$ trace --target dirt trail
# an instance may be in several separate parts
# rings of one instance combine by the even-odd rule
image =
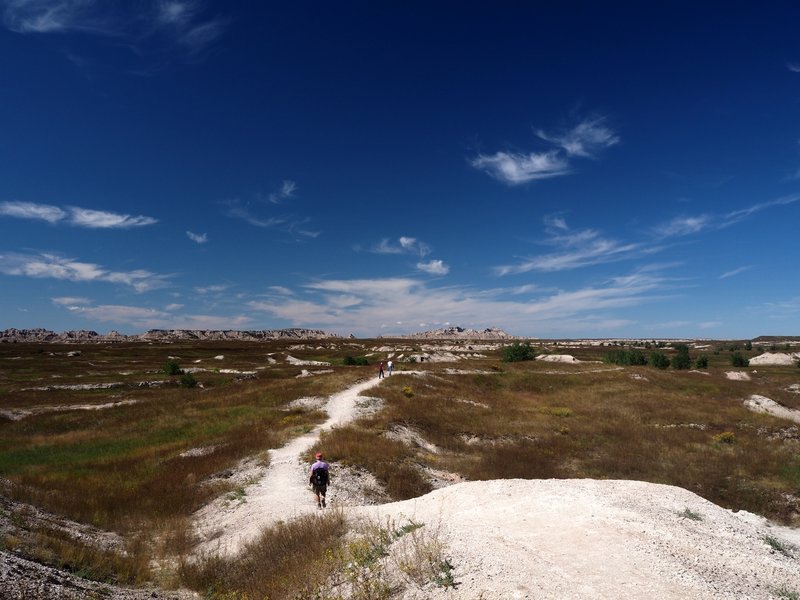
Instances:
[[[361,393],[379,384],[381,379],[373,377],[331,396],[323,408],[329,415],[328,420],[308,433],[293,440],[281,448],[270,450],[270,465],[259,481],[247,487],[243,501],[221,498],[204,507],[199,513],[196,523],[196,531],[202,541],[197,552],[218,552],[228,555],[236,554],[247,542],[255,539],[264,526],[283,521],[318,510],[307,484],[308,451],[319,438],[321,432],[346,423],[354,419],[358,411],[358,398]]]

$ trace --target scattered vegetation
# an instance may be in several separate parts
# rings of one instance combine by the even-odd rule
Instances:
[[[781,587],[773,589],[772,593],[779,598],[782,598],[788,600],[800,600],[800,593],[785,586],[781,586]]]
[[[162,369],[164,373],[170,376],[178,375],[183,373],[178,362],[174,360],[170,360],[166,362]]]
[[[670,365],[670,359],[666,355],[666,354],[660,351],[653,351],[650,356],[649,362],[653,366],[659,369],[668,369]]]
[[[535,359],[536,353],[530,342],[521,343],[516,342],[502,348],[502,362],[510,362],[531,361]]]
[[[698,513],[691,510],[687,507],[682,512],[678,513],[679,516],[690,520],[698,521],[702,521],[702,516]]]
[[[793,556],[788,546],[776,538],[772,536],[767,535],[764,539],[765,543],[771,547],[774,550],[790,558]]]
[[[731,362],[732,366],[737,367],[749,367],[749,359],[745,358],[740,352],[736,351],[731,356]]]
[[[198,383],[196,379],[192,373],[184,373],[180,379],[180,383],[181,387],[188,388],[192,388],[197,387]]]
[[[196,562],[184,561],[180,570],[182,580],[193,589],[203,592],[208,600],[220,600],[232,598],[317,598],[324,582],[344,566],[338,558],[342,554],[343,538],[348,529],[341,512],[330,510],[322,514],[292,520],[264,530],[259,538],[247,545],[239,556],[229,557],[209,555]]]
[[[348,525],[339,511],[327,511],[321,515],[303,517],[266,529],[259,539],[245,547],[241,554],[233,558],[210,555],[195,563],[185,562],[181,568],[183,580],[210,600],[227,600],[231,598],[264,598],[277,599],[313,598],[321,600],[336,600],[345,597],[357,600],[388,600],[400,589],[412,585],[420,588],[430,582],[443,587],[456,587],[452,563],[444,556],[438,530],[412,521],[400,526],[388,519],[384,524],[367,521]]]
[[[690,369],[692,363],[687,344],[679,344],[675,346],[676,353],[671,360],[671,365],[674,369],[681,370]]]
[[[637,349],[621,349],[608,352],[604,355],[604,362],[626,366],[630,366],[647,365],[647,358],[641,350]]]
[[[369,365],[369,361],[368,361],[367,357],[363,356],[355,357],[348,355],[343,360],[343,364],[347,366],[364,366]]]
[[[75,346],[0,345],[0,394],[6,411],[87,404],[114,405],[99,411],[62,410],[36,413],[18,420],[0,419],[0,471],[10,483],[2,494],[102,528],[121,532],[130,542],[123,555],[97,555],[44,529],[34,548],[9,534],[2,541],[7,549],[35,557],[62,557],[63,565],[101,580],[137,583],[154,576],[147,567],[154,558],[182,556],[191,543],[188,525],[191,513],[214,497],[247,498],[221,475],[241,459],[281,445],[326,419],[324,413],[292,404],[297,398],[326,396],[363,378],[363,370],[344,367],[354,350],[313,348],[305,352],[277,342],[266,351],[263,343],[172,344],[169,349],[184,365],[200,361],[202,386],[181,390],[163,367],[164,346],[137,344],[81,345],[82,356],[68,361],[62,357]],[[473,480],[504,478],[604,478],[633,479],[682,486],[724,507],[743,509],[797,526],[800,507],[791,498],[800,487],[800,457],[793,445],[772,434],[777,427],[773,418],[747,411],[741,404],[742,395],[757,392],[800,409],[800,397],[784,390],[797,381],[795,367],[759,369],[759,382],[736,382],[667,370],[649,371],[646,385],[631,379],[631,371],[584,364],[554,366],[530,360],[506,361],[504,348],[484,358],[473,358],[476,373],[451,373],[451,365],[425,361],[428,378],[399,373],[369,393],[383,398],[380,411],[327,433],[318,446],[332,462],[368,470],[392,499],[414,498],[432,489],[422,466]],[[355,565],[325,579],[361,592],[363,598],[386,598],[386,580],[366,577],[359,564],[369,571],[391,563],[410,582],[454,586],[452,565],[437,546],[434,529],[381,526],[383,534],[352,530],[331,511],[307,524],[283,524],[239,566],[211,557],[181,568],[180,577],[211,598],[336,598],[333,587],[312,590],[301,578],[311,569]],[[645,353],[616,344],[614,349],[586,346],[575,350],[580,360],[639,366]],[[285,354],[332,363],[334,373],[296,380],[297,367],[264,359]],[[694,363],[718,375],[738,354],[746,360],[748,350],[719,345]],[[123,382],[113,389],[48,389],[55,377],[58,384]],[[415,431],[425,446],[386,435],[401,429]],[[651,342],[650,365],[660,354],[671,365],[664,342]],[[259,372],[256,379],[236,382],[229,369]],[[307,541],[311,527],[322,527],[321,543]],[[153,373],[168,384],[152,386]],[[532,344],[519,344],[526,352],[535,355]],[[9,516],[24,527],[25,515]],[[280,558],[271,566],[264,553]],[[694,519],[686,510],[679,516]]]
[[[718,434],[713,437],[714,442],[718,444],[725,444],[730,445],[735,444],[737,440],[734,432],[730,431],[725,431]]]

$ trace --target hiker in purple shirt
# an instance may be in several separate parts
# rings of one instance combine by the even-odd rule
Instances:
[[[318,508],[323,509],[326,505],[326,498],[327,486],[330,480],[329,471],[329,465],[323,459],[322,453],[316,453],[315,457],[316,461],[311,465],[309,476],[309,481],[316,496],[317,500]]]

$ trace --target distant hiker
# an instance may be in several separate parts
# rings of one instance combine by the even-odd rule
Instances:
[[[379,379],[384,377],[384,363],[382,360],[379,365]]]
[[[329,469],[329,465],[323,459],[322,453],[316,453],[315,457],[316,461],[312,465],[310,469],[309,480],[317,499],[318,508],[321,509],[326,506],[326,497],[327,487],[330,480]]]
[[[393,371],[393,364],[392,360],[388,360],[387,364],[387,368],[389,376],[391,376]]]

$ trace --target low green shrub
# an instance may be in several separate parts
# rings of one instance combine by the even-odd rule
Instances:
[[[198,383],[192,373],[185,373],[181,376],[180,383],[181,387],[188,388],[192,388],[197,387]]]
[[[749,366],[749,360],[741,354],[738,350],[731,355],[731,362],[734,367],[745,367]]]
[[[370,364],[367,358],[363,356],[357,357],[349,356],[349,355],[344,358],[343,363],[346,366],[365,366]]]
[[[663,352],[659,351],[655,351],[651,353],[649,362],[653,366],[659,369],[665,369],[669,368],[670,364],[670,360]]]
[[[523,343],[516,342],[508,346],[505,346],[502,350],[502,362],[509,362],[530,361],[535,359],[535,351],[529,342]]]
[[[620,350],[613,350],[605,354],[604,358],[604,362],[614,364],[628,366],[638,366],[647,364],[647,358],[641,350],[637,349],[624,349]]]
[[[675,356],[671,359],[671,364],[674,369],[681,370],[689,369],[691,366],[691,361],[688,346],[684,344],[679,344],[675,346],[676,352]]]
[[[162,371],[166,374],[170,376],[175,376],[183,373],[178,362],[174,360],[170,360],[162,367]]]
[[[708,357],[704,355],[701,355],[696,359],[695,363],[695,367],[698,369],[704,369],[708,368]]]

